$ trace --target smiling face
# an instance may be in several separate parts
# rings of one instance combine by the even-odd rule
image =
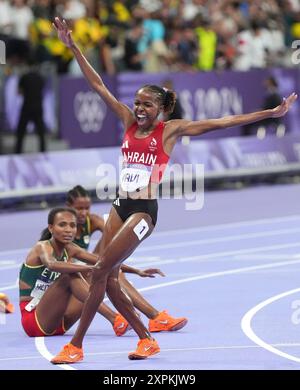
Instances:
[[[90,197],[86,196],[79,196],[73,200],[73,203],[69,206],[75,209],[77,213],[77,221],[79,225],[84,225],[89,214],[90,213],[91,201]]]
[[[53,224],[48,224],[48,228],[51,233],[53,238],[59,242],[65,245],[71,243],[74,239],[76,234],[77,228],[77,220],[74,214],[67,211],[63,211],[58,213],[55,215]]]
[[[162,110],[162,107],[158,98],[155,93],[151,92],[145,88],[141,88],[136,94],[134,104],[134,112],[139,128],[146,130],[150,128],[153,124]]]

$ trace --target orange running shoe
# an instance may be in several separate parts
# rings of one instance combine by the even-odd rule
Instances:
[[[138,343],[136,351],[132,352],[129,353],[128,358],[131,360],[142,360],[147,358],[152,355],[156,354],[160,352],[160,349],[158,343],[153,339],[144,338],[146,339],[140,339]]]
[[[83,360],[83,349],[75,346],[70,343],[67,343],[59,353],[58,355],[51,359],[51,363],[56,364],[69,364],[78,362]]]
[[[118,313],[115,319],[113,326],[116,336],[121,336],[125,334],[128,330],[132,329],[132,328],[128,322],[122,315]]]
[[[154,319],[150,319],[149,322],[149,331],[151,332],[172,331],[176,331],[183,328],[187,323],[188,322],[187,318],[182,317],[180,318],[175,318],[171,316],[166,312],[168,311],[161,311]]]
[[[14,305],[12,303],[11,304],[7,295],[3,293],[0,293],[0,312],[11,313],[15,312],[14,311]]]

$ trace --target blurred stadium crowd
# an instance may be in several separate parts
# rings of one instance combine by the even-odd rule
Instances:
[[[80,74],[71,52],[57,39],[51,23],[55,14],[64,17],[72,29],[74,38],[96,69],[109,74],[131,70],[149,72],[176,71],[205,71],[224,69],[245,70],[275,66],[293,66],[291,59],[291,42],[300,38],[300,0],[162,0],[0,0],[0,39],[6,42],[8,64],[14,66],[29,59],[37,63],[54,63],[59,73]]]

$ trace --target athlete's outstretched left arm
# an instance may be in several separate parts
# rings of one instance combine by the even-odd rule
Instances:
[[[288,111],[297,98],[297,93],[292,93],[288,98],[284,98],[281,104],[273,109],[269,109],[246,114],[227,116],[222,118],[197,121],[191,121],[183,120],[173,121],[176,128],[176,121],[178,125],[176,132],[178,136],[186,135],[193,136],[200,135],[206,132],[214,130],[227,128],[236,126],[240,126],[259,121],[264,119],[271,118],[275,118],[284,116]]]
[[[121,266],[121,270],[126,273],[131,273],[139,275],[141,277],[151,277],[151,278],[155,277],[155,274],[159,274],[161,276],[165,276],[165,274],[159,269],[153,268],[142,270],[136,268],[123,264]]]

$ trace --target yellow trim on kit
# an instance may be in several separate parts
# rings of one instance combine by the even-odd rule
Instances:
[[[91,232],[91,221],[89,216],[87,216],[87,227],[88,233],[90,236]]]
[[[46,336],[50,336],[54,335],[54,333],[56,332],[56,328],[52,333],[49,333],[45,332],[43,328],[41,326],[38,320],[37,315],[36,308],[34,312],[35,318],[35,320],[38,327],[42,333]]]
[[[32,266],[25,263],[24,262],[24,266],[28,268],[32,268],[31,269],[44,267],[43,263],[42,265]]]
[[[66,249],[64,249],[64,253],[66,257],[66,262],[69,258],[68,253]]]
[[[65,319],[63,316],[61,327],[62,325],[62,328],[66,334],[67,329],[65,327]]]

